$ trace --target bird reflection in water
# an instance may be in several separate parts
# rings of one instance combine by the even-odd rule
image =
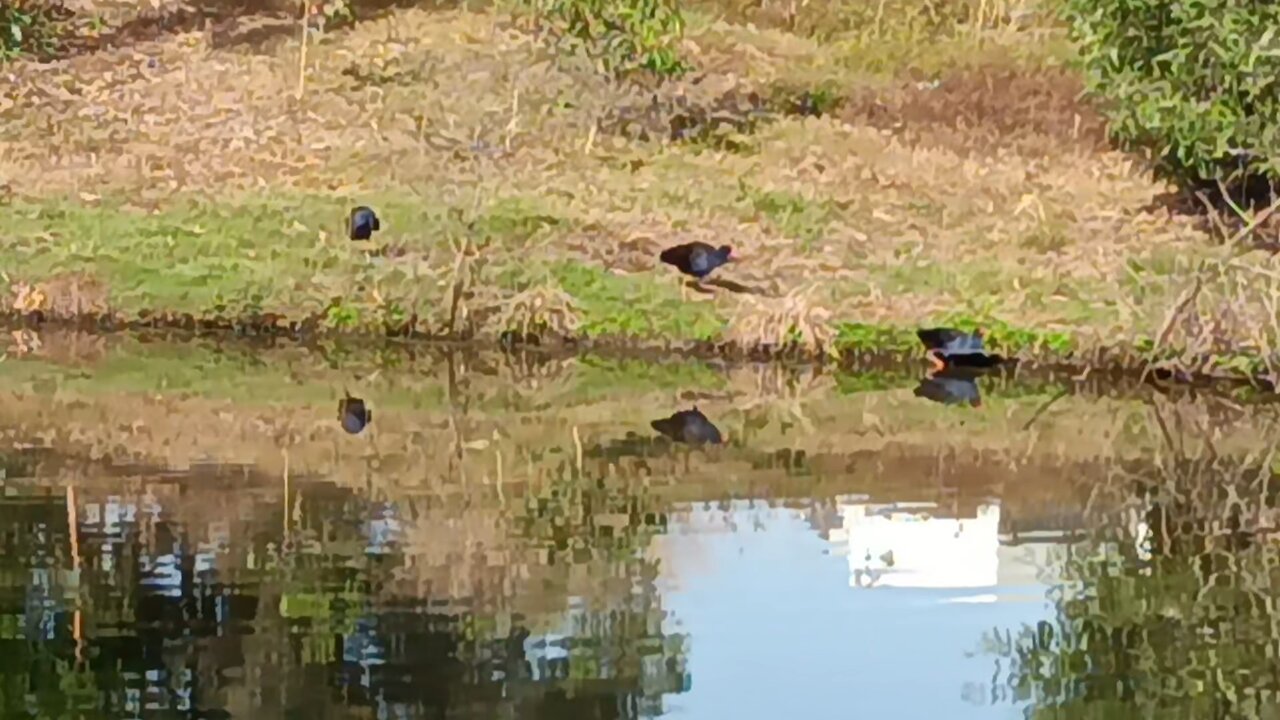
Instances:
[[[669,417],[652,421],[651,426],[661,434],[675,441],[696,445],[707,444],[721,444],[723,440],[719,429],[694,405],[691,410],[678,411]]]
[[[957,405],[966,404],[972,407],[979,407],[982,402],[976,379],[982,372],[971,368],[948,367],[943,370],[931,373],[923,379],[914,391],[915,397],[922,397],[932,401],[947,405]]]
[[[344,430],[350,434],[358,434],[371,422],[372,414],[366,407],[363,399],[353,397],[348,394],[340,401],[338,416]]]

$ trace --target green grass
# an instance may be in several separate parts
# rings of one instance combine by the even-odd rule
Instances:
[[[615,276],[599,268],[572,262],[564,262],[554,266],[554,274],[561,287],[578,301],[582,310],[582,331],[591,337],[644,338],[652,340],[668,339],[678,341],[714,339],[723,329],[725,321],[709,302],[683,302],[677,285],[649,277]]]
[[[162,64],[183,69],[181,88],[171,76],[145,78],[146,87],[221,97],[219,120],[194,128],[178,106],[141,103],[127,52],[102,58],[122,64],[115,85],[75,72],[59,83],[78,91],[63,102],[0,111],[0,126],[18,153],[0,158],[0,174],[31,166],[31,180],[14,195],[0,185],[0,266],[14,282],[32,282],[79,270],[103,282],[111,308],[128,319],[148,311],[210,319],[316,321],[323,331],[372,333],[404,329],[495,339],[502,330],[528,326],[639,346],[738,341],[778,347],[810,327],[813,347],[835,330],[837,348],[919,352],[915,327],[972,320],[988,326],[999,352],[1057,355],[1131,346],[1154,335],[1209,246],[1204,232],[1150,210],[1159,187],[1071,127],[1087,110],[1060,65],[1071,53],[1047,18],[1052,3],[886,0],[883,22],[872,22],[878,3],[770,3],[709,0],[689,7],[686,51],[705,76],[698,83],[642,89],[609,80],[580,62],[546,63],[545,49],[518,30],[487,36],[506,19],[484,8],[439,13],[403,8],[328,34],[312,50],[304,107],[249,149],[232,131],[238,120],[279,117],[279,94],[294,88],[275,67],[296,68],[296,40],[257,55],[167,43]],[[1214,348],[1224,366],[1245,367],[1258,348],[1279,347],[1258,291],[1225,276],[1202,296],[1200,306],[1233,304],[1240,318]],[[155,146],[144,164],[184,168],[180,189],[167,195],[146,170],[100,176],[100,200],[80,199],[64,168],[88,151],[99,154],[99,169],[140,164],[114,137],[122,120],[146,115]],[[679,277],[654,258],[663,245],[693,238],[732,244],[742,261],[715,275],[765,293],[750,297],[726,289],[682,299]],[[751,92],[774,113],[732,152],[713,143],[663,142],[673,121],[738,116]],[[376,207],[384,223],[374,242],[397,252],[382,256],[345,239],[346,212],[357,203]],[[343,74],[352,64],[393,68],[432,83],[382,83],[372,104],[375,82]],[[1029,27],[972,23],[978,7],[1040,11]],[[39,89],[45,76],[36,67],[15,66],[17,92]],[[1200,342],[1180,325],[1168,340],[1170,359]],[[622,115],[648,129],[648,142],[619,130]],[[822,117],[794,115],[803,94]],[[51,124],[64,130],[58,146],[46,145]],[[1015,144],[990,129],[1012,126]],[[110,124],[92,113],[107,106]]]
[[[765,219],[783,236],[797,241],[802,249],[808,250],[823,236],[836,215],[835,204],[829,199],[808,197],[794,192],[775,190],[761,190],[740,184],[740,196],[749,208],[748,219]]]
[[[697,301],[681,299],[679,279],[667,271],[613,273],[587,260],[555,253],[556,242],[582,227],[573,209],[539,196],[504,195],[476,205],[385,193],[364,199],[387,219],[378,241],[408,253],[402,258],[370,256],[364,246],[345,239],[345,212],[355,202],[348,198],[313,194],[218,199],[182,195],[167,202],[158,213],[132,208],[118,198],[92,205],[58,202],[19,202],[10,208],[0,240],[0,258],[13,280],[38,281],[65,271],[86,271],[107,284],[111,308],[129,318],[149,311],[235,319],[272,312],[289,320],[316,318],[331,331],[376,331],[418,315],[419,329],[439,331],[446,320],[457,250],[466,241],[474,265],[465,300],[473,311],[496,307],[517,292],[541,286],[556,287],[571,298],[582,336],[650,345],[724,340],[734,305],[732,293]],[[961,264],[920,261],[871,266],[868,278],[835,286],[836,295],[877,287],[886,292],[959,289],[964,299],[953,313],[921,317],[918,325],[986,326],[993,349],[1008,354],[1029,353],[1060,358],[1079,349],[1071,327],[1040,330],[1003,319],[1002,298],[1013,284],[1013,274],[991,258]],[[819,239],[827,224],[842,211],[831,201],[782,190],[760,190],[742,185],[739,197],[759,216],[799,243]],[[912,324],[843,322],[835,315],[836,350],[919,351]],[[1030,284],[1024,294],[1033,307],[1053,306],[1088,327],[1104,309],[1081,292],[1075,300],[1047,296],[1048,287]],[[1164,253],[1129,261],[1130,275],[1145,278],[1177,270]],[[1242,353],[1240,358],[1223,357],[1219,366],[1230,371],[1261,368],[1258,358]]]

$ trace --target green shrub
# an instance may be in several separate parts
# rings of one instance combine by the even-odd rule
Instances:
[[[43,0],[0,0],[0,61],[10,60],[24,54],[47,56],[57,49],[58,24],[70,14],[60,4]]]
[[[1275,187],[1280,170],[1280,4],[1258,0],[1064,0],[1063,13],[1081,50],[1088,91],[1101,100],[1112,137],[1125,149],[1150,151],[1158,174],[1190,188],[1221,183],[1234,190]]]
[[[606,72],[622,76],[638,70],[646,70],[660,77],[681,74],[689,69],[679,56],[675,47],[683,31],[684,23],[677,0],[517,0],[530,9],[566,50],[585,52],[597,60]]]

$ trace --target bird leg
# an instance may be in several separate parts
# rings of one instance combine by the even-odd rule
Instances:
[[[930,361],[933,369],[935,372],[943,370],[945,367],[945,363],[939,356],[937,350],[930,349],[926,353],[926,355]]]

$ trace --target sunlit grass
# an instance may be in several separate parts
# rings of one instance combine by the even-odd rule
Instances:
[[[823,3],[762,5],[719,0],[691,5],[685,49],[699,77],[649,90],[609,81],[580,59],[554,58],[507,16],[491,9],[402,9],[324,35],[311,50],[305,97],[280,110],[296,87],[296,38],[287,34],[257,54],[207,46],[195,35],[161,42],[155,68],[138,70],[124,50],[95,56],[122,69],[108,78],[76,60],[54,70],[16,64],[10,95],[32,98],[0,113],[0,129],[11,142],[0,172],[18,178],[0,224],[0,262],[13,297],[25,286],[46,290],[55,311],[107,305],[128,319],[144,312],[231,320],[272,315],[278,324],[312,321],[322,330],[487,337],[532,324],[551,332],[642,345],[756,341],[769,346],[834,335],[836,347],[865,348],[870,338],[917,351],[907,334],[913,327],[969,319],[1002,328],[995,336],[1002,350],[1050,355],[1151,345],[1212,246],[1204,230],[1172,218],[1133,159],[1108,150],[1070,72],[1059,67],[1071,56],[1047,2],[882,3]],[[1249,294],[1239,268],[1220,274],[1195,300],[1202,307],[1232,305],[1210,332],[1178,318],[1158,352],[1195,365],[1206,357],[1253,357],[1257,368],[1280,342],[1262,294]],[[732,244],[741,261],[715,274],[759,294],[745,296],[726,290],[682,298],[679,276],[655,259],[663,246],[689,240]],[[385,227],[370,246],[345,240],[345,214],[356,203],[376,207]],[[719,117],[743,136],[729,143],[713,131],[673,142],[671,123]],[[153,142],[144,148],[113,140],[144,116]],[[754,92],[763,115],[744,118],[742,104]],[[1249,257],[1265,279],[1276,259]],[[82,95],[52,93],[54,85],[81,88]],[[795,114],[804,96],[812,115]]]

